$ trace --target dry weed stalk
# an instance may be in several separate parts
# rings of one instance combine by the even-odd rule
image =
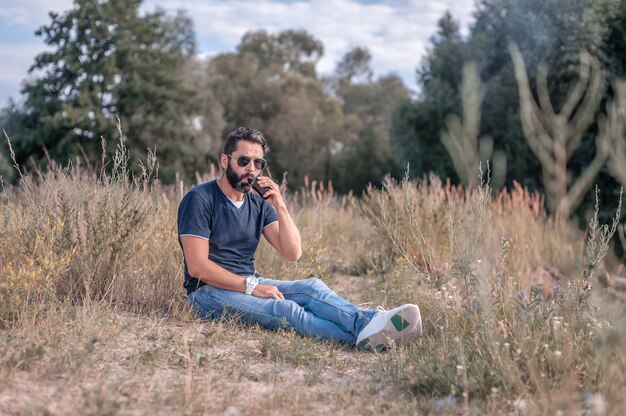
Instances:
[[[616,218],[611,226],[600,227],[597,222],[591,222],[588,243],[588,261],[583,265],[580,261],[579,243],[543,212],[540,196],[531,194],[519,185],[510,192],[504,191],[490,203],[488,188],[484,187],[464,198],[455,193],[446,193],[448,212],[449,249],[433,243],[432,235],[424,233],[424,225],[435,220],[434,212],[423,209],[429,197],[438,198],[439,192],[421,192],[421,185],[412,185],[410,192],[392,182],[384,190],[390,194],[405,195],[405,199],[381,198],[375,200],[386,215],[380,220],[389,222],[386,234],[401,258],[410,260],[410,248],[416,249],[426,241],[429,253],[446,253],[440,257],[433,256],[434,269],[442,269],[442,262],[454,264],[436,294],[421,288],[413,295],[417,302],[426,305],[435,300],[442,304],[432,319],[437,326],[431,329],[429,339],[411,350],[380,357],[384,373],[416,396],[440,398],[434,403],[437,409],[467,413],[476,401],[506,397],[510,406],[514,398],[525,397],[516,405],[520,408],[553,408],[556,397],[575,398],[584,392],[601,390],[614,400],[617,396],[599,380],[624,380],[623,376],[596,376],[604,365],[614,371],[625,368],[622,362],[606,357],[596,347],[600,341],[596,333],[606,330],[606,324],[597,318],[597,311],[589,307],[588,296],[593,270],[607,253],[608,241],[616,229]],[[565,279],[549,292],[538,282],[527,284],[522,273],[532,263],[549,265],[564,257],[563,264],[586,266],[585,279],[571,279],[567,285]],[[422,235],[412,232],[403,215],[417,215],[416,221],[421,227]],[[407,197],[420,209],[409,210],[405,205]],[[415,262],[414,266],[425,275],[428,269]],[[612,334],[623,343],[623,335]],[[456,288],[465,282],[465,291]]]
[[[496,181],[498,189],[504,182],[504,175],[506,168],[506,159],[503,152],[498,151],[494,153],[493,148],[493,139],[489,137],[483,137],[479,139],[480,128],[481,108],[485,93],[475,63],[464,65],[461,97],[463,112],[463,119],[454,114],[447,117],[446,122],[446,130],[442,131],[441,139],[449,154],[452,159],[455,169],[465,187],[472,189],[476,188],[483,179],[478,175],[480,162],[486,163],[493,155],[494,171],[498,173]]]
[[[580,144],[583,136],[587,131],[593,121],[605,89],[605,78],[599,62],[588,53],[584,52],[580,55],[580,69],[578,81],[569,92],[559,112],[554,109],[549,95],[547,81],[547,69],[545,65],[538,66],[537,87],[538,103],[533,97],[522,55],[517,45],[512,43],[508,47],[514,63],[516,80],[518,84],[520,100],[520,116],[524,134],[532,151],[541,163],[548,204],[548,208],[562,218],[568,219],[579,205],[594,179],[606,161],[609,153],[610,129],[602,122],[596,139],[596,155],[591,163],[573,183],[569,185],[567,164]]]

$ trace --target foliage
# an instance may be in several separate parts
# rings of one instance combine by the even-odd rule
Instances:
[[[290,180],[295,184],[301,184],[306,173],[326,181],[329,175],[331,146],[338,136],[343,114],[339,104],[326,94],[316,77],[315,64],[323,55],[323,48],[320,42],[305,32],[288,31],[273,35],[263,31],[249,32],[243,37],[235,52],[222,54],[215,57],[207,64],[206,84],[221,109],[223,131],[211,131],[212,137],[219,137],[212,148],[217,157],[222,141],[228,132],[241,125],[253,126],[264,133],[269,141],[271,151],[268,155],[271,170],[278,174],[288,171]],[[214,101],[206,103],[210,106],[215,105]]]
[[[100,136],[110,139],[115,136],[117,116],[127,132],[126,144],[138,158],[133,159],[133,168],[137,168],[137,160],[147,155],[147,149],[155,149],[162,154],[162,179],[171,180],[176,171],[183,173],[193,172],[195,151],[193,145],[189,116],[194,107],[192,90],[184,87],[177,72],[184,61],[192,58],[195,49],[190,19],[182,14],[170,17],[159,11],[139,16],[140,0],[127,1],[111,0],[100,2],[76,0],[72,8],[63,14],[50,13],[50,22],[35,33],[43,38],[50,51],[37,56],[30,70],[34,78],[23,87],[24,107],[8,112],[14,120],[9,133],[15,140],[16,159],[22,165],[31,160],[37,166],[46,166],[48,158],[65,163],[79,155],[89,163],[96,163],[100,154]]]
[[[371,55],[367,48],[355,47],[346,53],[336,67],[335,74],[326,81],[332,92],[342,104],[344,116],[343,136],[334,154],[335,162],[331,171],[333,180],[338,191],[344,193],[354,191],[358,193],[371,185],[379,186],[386,174],[399,177],[401,172],[397,156],[392,149],[389,136],[392,115],[403,101],[408,98],[408,91],[396,75],[383,76],[374,81],[371,76],[372,72],[370,67]]]
[[[439,22],[439,32],[432,40],[432,49],[418,72],[418,83],[421,88],[421,96],[394,117],[392,141],[411,164],[413,177],[420,177],[430,171],[456,180],[456,173],[443,147],[434,141],[445,126],[445,119],[450,114],[461,114],[460,101],[461,69],[466,62],[475,62],[485,91],[479,135],[493,137],[495,151],[504,151],[507,160],[506,185],[511,187],[513,179],[535,190],[542,190],[539,165],[525,142],[520,121],[518,94],[511,58],[505,49],[510,42],[516,42],[530,71],[529,77],[534,80],[537,66],[542,63],[551,69],[546,84],[555,109],[560,110],[568,92],[577,79],[580,51],[585,49],[608,67],[619,68],[620,55],[614,48],[622,31],[606,23],[619,22],[618,1],[566,0],[537,1],[484,0],[479,2],[475,21],[466,40],[460,36],[457,25],[447,13]],[[593,157],[593,132],[583,137],[581,149],[573,156],[571,166],[576,176],[589,165]],[[614,71],[612,75],[625,76]]]
[[[412,177],[420,177],[432,171],[442,178],[449,177],[456,182],[457,178],[452,162],[439,138],[448,114],[461,114],[461,103],[459,87],[462,81],[461,69],[466,59],[467,49],[460,35],[459,26],[448,12],[439,21],[439,31],[431,39],[432,47],[417,73],[417,81],[422,90],[419,99],[413,102],[406,102],[393,114],[391,130],[391,142],[396,153],[403,155],[400,159],[400,165],[410,164]]]
[[[331,77],[319,79],[314,67],[323,54],[323,47],[320,41],[303,31],[285,31],[274,35],[261,30],[244,35],[235,52],[218,55],[207,62],[203,83],[206,97],[200,115],[204,133],[209,138],[212,153],[217,156],[226,133],[240,125],[251,125],[265,133],[269,141],[271,152],[267,155],[271,171],[281,176],[286,171],[293,190],[303,185],[305,175],[323,182],[332,180],[339,191],[347,193],[352,189],[361,190],[370,182],[378,184],[386,173],[394,170],[394,159],[388,146],[391,114],[399,101],[406,98],[408,94],[400,79],[391,75],[371,80],[370,57],[368,49],[357,47],[347,52]]]

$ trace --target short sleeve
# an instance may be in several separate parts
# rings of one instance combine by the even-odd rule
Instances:
[[[263,216],[263,229],[266,229],[265,228],[273,223],[278,221],[278,218],[275,210],[273,206],[270,204],[264,201],[263,206],[264,215]]]
[[[178,236],[193,236],[203,238],[208,240],[210,237],[210,226],[211,210],[207,201],[196,192],[191,191],[185,195],[179,206],[178,215]]]

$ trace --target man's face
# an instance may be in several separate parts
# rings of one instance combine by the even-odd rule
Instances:
[[[237,144],[236,150],[232,153],[230,158],[226,155],[222,154],[223,162],[226,162],[225,172],[227,180],[232,187],[239,192],[246,193],[250,192],[252,188],[248,182],[248,178],[255,178],[260,174],[260,170],[255,167],[254,160],[263,158],[263,150],[261,145],[256,143],[252,143],[241,139]],[[241,156],[246,156],[250,159],[250,163],[243,167],[239,166],[237,162]]]

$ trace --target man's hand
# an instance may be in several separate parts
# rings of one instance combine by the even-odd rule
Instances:
[[[253,289],[252,295],[257,297],[264,298],[273,298],[279,300],[284,300],[284,296],[278,289],[276,286],[269,285],[260,283]]]
[[[279,185],[270,178],[265,176],[257,176],[257,181],[260,186],[265,188],[269,188],[265,196],[267,202],[271,204],[276,209],[278,209],[285,206],[280,189]]]

